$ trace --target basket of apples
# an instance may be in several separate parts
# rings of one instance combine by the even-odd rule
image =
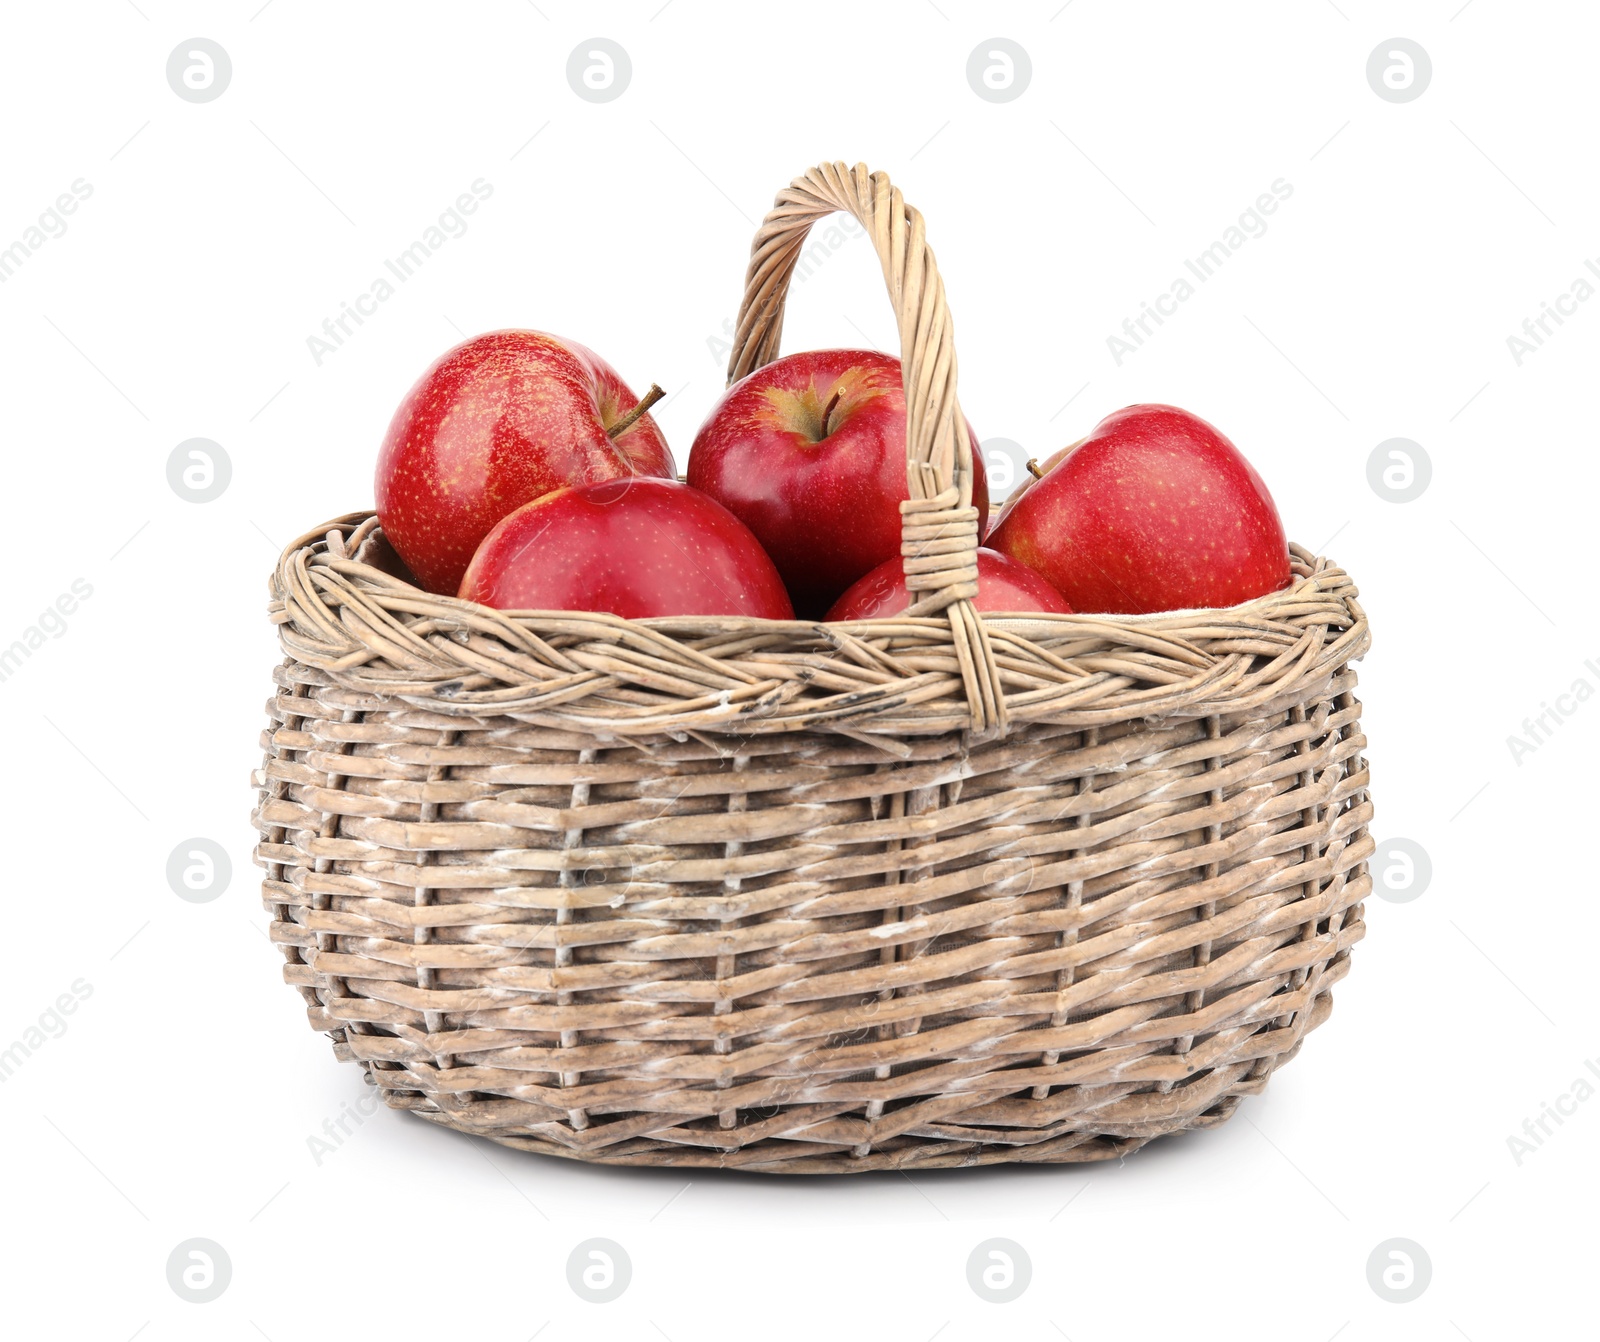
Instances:
[[[1049,461],[991,518],[982,460],[959,405],[951,319],[921,219],[884,175],[834,162],[810,170],[780,193],[753,246],[725,395],[697,434],[682,481],[648,406],[585,347],[532,331],[500,331],[457,346],[426,372],[395,415],[378,463],[377,508],[321,525],[284,551],[270,589],[282,646],[255,811],[273,935],[312,1021],[394,1108],[516,1148],[597,1162],[821,1173],[1117,1157],[1158,1136],[1220,1124],[1324,1021],[1363,925],[1371,808],[1352,664],[1370,641],[1355,585],[1339,566],[1288,543],[1266,485],[1221,432],[1172,406],[1122,409]],[[898,320],[902,358],[838,349],[778,357],[786,290],[808,229],[836,210],[854,214],[873,240]]]

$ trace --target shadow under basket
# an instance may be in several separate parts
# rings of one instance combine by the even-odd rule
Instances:
[[[1289,587],[1238,607],[1143,616],[986,616],[973,610],[977,526],[947,308],[919,217],[881,175],[827,163],[781,192],[753,250],[729,380],[776,357],[786,286],[810,224],[838,209],[853,212],[873,236],[900,322],[909,429],[903,553],[915,603],[905,616],[844,624],[715,617],[638,620],[575,612],[512,614],[421,591],[393,573],[374,517],[355,513],[307,534],[284,551],[270,603],[287,660],[277,669],[256,814],[272,934],[311,1020],[397,1109],[516,1148],[603,1163],[821,1173],[1114,1158],[1158,1136],[1220,1124],[1325,1020],[1363,928],[1371,807],[1352,663],[1370,642],[1355,585],[1342,569],[1295,546]]]

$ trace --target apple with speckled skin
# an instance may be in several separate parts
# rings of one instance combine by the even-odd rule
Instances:
[[[1031,569],[985,546],[976,551],[978,593],[973,605],[979,612],[999,614],[1072,613],[1072,608],[1049,583]],[[827,613],[826,622],[887,618],[904,612],[910,604],[910,595],[900,556],[885,562],[851,586]]]
[[[901,502],[909,498],[906,462],[906,409],[900,360],[874,350],[824,349],[784,356],[749,374],[729,389],[699,430],[688,459],[687,482],[717,499],[753,531],[781,572],[799,614],[819,618],[854,581],[901,552]],[[974,470],[973,501],[979,511],[980,541],[988,519],[988,489],[980,449],[969,424]]]
[[[1292,579],[1286,539],[1276,506],[1262,479],[1236,447],[1213,426],[1189,412],[1167,405],[1143,404],[1122,409],[1104,418],[1089,435],[1052,459],[1050,469],[1009,500],[990,534],[990,546],[1038,572],[1079,612],[1128,614],[1232,606],[1284,588]]]
[[[611,613],[628,619],[702,615],[792,619],[794,613],[780,576],[755,537],[731,513],[709,497],[678,482],[640,476],[556,490],[513,511],[493,528],[475,553],[458,592],[462,598],[506,610],[575,610]]]
[[[669,448],[648,412],[629,418],[640,401],[609,364],[579,343],[532,330],[502,330],[474,337],[447,352],[424,373],[398,408],[382,444],[376,474],[377,510],[385,535],[406,565],[429,591],[455,594],[474,552],[491,529],[512,510],[557,488],[641,475],[672,478],[677,473]]]

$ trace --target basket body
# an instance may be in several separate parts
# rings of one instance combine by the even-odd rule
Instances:
[[[754,240],[730,362],[730,382],[777,356],[788,283],[810,226],[835,211],[852,212],[871,236],[900,326],[908,466],[900,550],[911,603],[903,615],[839,625],[709,617],[632,621],[585,612],[508,613],[420,590],[398,576],[373,517],[354,513],[295,541],[278,562],[269,608],[284,650],[258,784],[264,900],[309,1017],[398,1109],[515,1147],[600,1162],[815,1172],[1110,1158],[1164,1134],[1220,1123],[1325,1019],[1362,927],[1370,806],[1352,663],[1369,645],[1366,619],[1344,570],[1293,546],[1290,585],[1244,606],[1149,616],[979,616],[974,462],[957,394],[953,326],[922,220],[881,172],[823,163],[782,190]]]
[[[372,657],[302,649],[278,670],[257,817],[273,933],[314,1025],[363,1068],[390,1105],[514,1147],[601,1162],[820,1172],[1102,1158],[1126,1153],[1153,1137],[1222,1122],[1325,1019],[1362,927],[1370,805],[1351,658],[1366,648],[1366,624],[1343,572],[1304,557],[1297,589],[1241,609],[1117,621],[1086,616],[1012,622],[1036,630],[1026,645],[1079,673],[1073,700],[986,742],[961,729],[871,732],[894,702],[805,728],[714,708],[661,729],[584,730],[573,711],[524,696],[503,713],[464,703],[461,679],[378,692]],[[440,646],[475,646],[481,664],[491,639],[449,628],[446,597],[430,616],[377,570],[339,558],[337,531],[298,552],[341,575],[327,602],[341,629],[372,630],[385,602]],[[1174,672],[1150,647],[1197,647],[1204,661],[1153,716],[1142,705]],[[555,652],[581,663],[607,632],[531,617]],[[825,627],[777,626],[788,646],[826,651]]]

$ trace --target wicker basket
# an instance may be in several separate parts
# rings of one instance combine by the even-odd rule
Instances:
[[[375,518],[353,513],[300,538],[281,556],[270,594],[284,652],[258,782],[264,900],[310,1019],[397,1109],[517,1148],[598,1162],[820,1173],[1119,1157],[1157,1136],[1222,1123],[1326,1017],[1362,925],[1371,809],[1352,662],[1370,642],[1354,583],[1339,567],[1296,547],[1288,589],[1234,608],[1139,616],[979,617],[974,613],[976,521],[949,314],[920,217],[882,175],[837,163],[810,170],[779,195],[755,240],[729,374],[733,380],[777,356],[787,285],[810,225],[849,210],[871,234],[899,320],[909,418],[904,554],[915,602],[906,616],[844,625],[731,618],[626,619],[572,612],[512,615],[422,591],[389,574]]]

